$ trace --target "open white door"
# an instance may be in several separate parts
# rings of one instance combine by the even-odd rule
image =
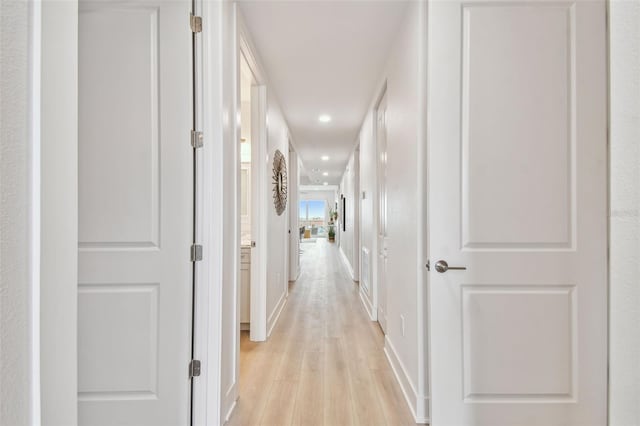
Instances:
[[[565,2],[533,1],[466,1],[448,0],[429,3],[429,183],[432,422],[433,426],[557,426],[605,425],[607,421],[607,178],[605,14],[605,0]]]
[[[115,2],[81,0],[79,18],[79,249],[78,331],[79,425],[187,425],[190,420],[190,384],[188,369],[191,353],[191,306],[192,264],[190,260],[193,208],[193,151],[189,139],[192,121],[192,83],[191,32],[189,28],[190,1],[131,0]]]

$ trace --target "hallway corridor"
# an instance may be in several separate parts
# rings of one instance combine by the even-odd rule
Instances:
[[[272,425],[411,425],[415,424],[383,351],[384,337],[377,324],[368,319],[359,299],[358,287],[349,277],[340,258],[337,245],[320,238],[316,242],[302,243],[301,274],[298,280],[290,284],[288,301],[269,340],[263,344],[249,341],[247,332],[243,332],[241,338],[240,387],[239,400],[228,424],[233,426]]]

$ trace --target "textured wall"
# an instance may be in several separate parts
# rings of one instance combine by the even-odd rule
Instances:
[[[23,425],[29,422],[29,355],[30,351],[29,316],[28,212],[28,105],[28,10],[26,1],[0,1],[0,226],[0,425]]]
[[[43,425],[75,425],[77,417],[76,351],[77,247],[77,155],[77,1],[46,0],[42,2],[40,40],[30,39],[31,11],[26,1],[12,0],[0,2],[0,98],[2,143],[0,147],[0,425],[37,424],[40,416]],[[39,304],[32,313],[33,287],[40,284]],[[33,173],[40,158],[40,187],[38,193],[31,189],[39,175]],[[41,66],[40,74],[32,74],[35,80],[31,82],[31,60]],[[40,366],[33,365],[32,360],[37,354],[40,345]],[[31,138],[40,136],[41,141],[38,147],[32,147]],[[37,243],[40,244],[39,265],[35,266]],[[33,319],[41,316],[39,325],[40,341],[36,341],[38,325]],[[40,92],[34,92],[36,82],[41,86]],[[36,393],[38,378],[40,385],[39,399]],[[40,205],[31,201],[40,196]],[[40,235],[33,234],[40,226]],[[40,377],[31,376],[39,371]],[[39,131],[33,124],[40,124]]]
[[[610,20],[611,136],[611,187],[610,308],[610,426],[640,425],[640,333],[638,329],[640,322],[640,0],[612,0],[610,4]]]

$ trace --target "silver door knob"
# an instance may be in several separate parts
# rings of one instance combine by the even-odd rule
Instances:
[[[447,262],[443,260],[440,260],[435,263],[435,270],[440,273],[444,273],[448,271],[449,270],[466,270],[466,267],[457,267],[449,266]]]

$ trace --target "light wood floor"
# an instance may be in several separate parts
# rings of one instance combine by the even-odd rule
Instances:
[[[288,302],[269,340],[264,343],[251,343],[246,332],[241,333],[240,397],[228,424],[233,426],[266,425],[411,425],[415,424],[399,387],[383,352],[383,335],[378,326],[367,318],[358,296],[358,286],[350,279],[339,257],[336,245],[319,238],[316,243],[302,243],[301,248],[304,252],[301,259],[301,277],[291,284]]]

